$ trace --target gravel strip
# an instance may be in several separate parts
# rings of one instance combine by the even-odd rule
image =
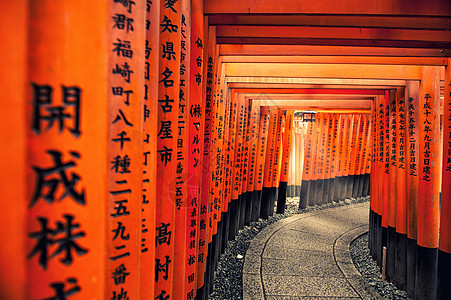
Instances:
[[[379,268],[376,263],[372,258],[369,251],[368,246],[368,233],[362,235],[353,241],[350,246],[350,251],[353,262],[357,269],[362,275],[365,280],[379,292],[384,299],[412,299],[407,296],[407,292],[398,289],[392,284],[382,280],[382,276]]]
[[[243,285],[242,287],[244,258],[251,240],[262,230],[266,227],[282,219],[298,214],[330,208],[369,201],[369,197],[363,197],[355,199],[347,199],[343,201],[330,203],[319,206],[308,207],[300,210],[298,209],[299,201],[299,197],[287,198],[286,209],[284,214],[275,214],[267,220],[259,219],[259,221],[254,222],[240,230],[234,241],[229,241],[224,254],[222,254],[214,277],[214,286],[212,294],[210,294],[209,299],[214,300],[241,300],[243,296]]]

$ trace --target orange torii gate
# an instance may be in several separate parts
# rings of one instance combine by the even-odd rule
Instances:
[[[1,64],[4,70],[15,69],[2,75],[2,90],[7,93],[2,105],[1,139],[6,162],[1,174],[4,205],[1,221],[9,239],[1,251],[0,297],[9,299],[50,298],[70,293],[71,299],[108,298],[207,299],[212,287],[214,271],[226,244],[245,224],[273,214],[276,197],[278,212],[283,211],[289,166],[303,165],[300,207],[365,195],[365,176],[371,171],[370,249],[380,265],[382,246],[388,246],[388,279],[418,298],[435,297],[442,300],[450,294],[449,181],[450,64],[449,1],[428,0],[411,7],[393,7],[391,1],[363,1],[360,6],[347,1],[330,0],[319,3],[284,0],[275,6],[271,1],[127,1],[92,1],[88,4],[71,0],[61,4],[52,2],[14,1],[4,5],[9,14],[0,21],[4,41],[0,50],[9,61]],[[294,110],[318,111],[317,122],[302,125],[304,132],[291,133]],[[444,87],[443,130],[443,150],[440,143],[440,90]],[[295,170],[293,184],[301,184],[300,171]]]

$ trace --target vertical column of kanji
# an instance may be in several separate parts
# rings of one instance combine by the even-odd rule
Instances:
[[[438,247],[439,211],[439,194],[440,190],[439,181],[440,172],[439,167],[440,135],[440,107],[439,92],[440,72],[438,67],[422,67],[422,72],[420,85],[419,142],[420,159],[419,166],[418,228],[417,247],[416,281],[415,288],[415,298],[422,299],[434,299],[436,294]]]
[[[352,116],[349,120],[349,133],[347,142],[348,144],[347,156],[346,169],[346,198],[348,199],[352,197],[352,195],[354,180],[355,161],[354,161],[356,150],[356,139],[358,132],[358,128],[360,123],[359,118],[360,115],[352,114]]]
[[[376,260],[376,239],[377,223],[376,219],[377,215],[376,211],[377,195],[375,186],[375,182],[377,179],[377,170],[375,166],[377,157],[377,137],[375,129],[377,128],[376,107],[377,109],[377,98],[373,98],[375,99],[371,102],[371,115],[368,122],[372,125],[368,135],[368,142],[367,147],[371,147],[372,155],[370,163],[371,163],[370,185],[369,189],[370,203],[369,230],[369,242],[368,246],[373,259]]]
[[[191,22],[191,2],[188,0],[180,0],[180,13],[181,17],[180,28],[180,80],[178,98],[179,102],[178,107],[177,136],[177,154],[175,192],[175,223],[174,246],[174,259],[173,263],[174,269],[174,275],[173,298],[182,300],[185,296],[185,279],[185,269],[188,264],[186,253],[187,232],[195,236],[195,229],[190,229],[187,225],[187,212],[188,204],[187,200],[188,156],[188,141],[189,135],[188,116],[190,93],[189,87],[190,71],[190,44]]]
[[[370,179],[370,175],[373,169],[372,161],[372,157],[374,153],[375,148],[372,147],[371,142],[373,141],[371,137],[372,128],[375,126],[371,121],[371,115],[366,116],[366,134],[364,138],[365,139],[364,156],[364,163],[362,166],[362,174],[364,174],[364,178],[362,190],[363,196],[369,196],[370,192],[370,186],[371,182]]]
[[[387,280],[390,282],[394,282],[395,272],[395,263],[396,241],[396,206],[397,188],[396,184],[397,166],[396,150],[397,146],[396,125],[397,108],[396,97],[396,90],[392,89],[389,93],[389,170],[389,178],[388,189],[389,193],[388,200],[388,220],[387,243],[387,263],[386,270]]]
[[[252,101],[251,120],[250,132],[249,153],[249,164],[247,192],[247,199],[246,204],[249,203],[249,207],[246,207],[246,212],[245,225],[249,225],[252,219],[253,210],[255,206],[254,200],[255,172],[256,163],[257,157],[257,147],[259,127],[260,111],[260,106],[256,103]]]
[[[285,210],[286,199],[287,195],[287,189],[289,172],[290,162],[289,160],[291,155],[292,143],[293,122],[294,112],[293,110],[287,110],[286,114],[285,129],[283,138],[282,157],[281,163],[282,167],[281,171],[279,189],[278,193],[277,212],[283,214]]]
[[[382,118],[383,122],[384,148],[383,152],[384,152],[383,172],[382,195],[382,247],[387,247],[388,230],[389,222],[389,191],[390,183],[389,185],[390,173],[390,124],[389,120],[390,112],[389,108],[390,98],[388,89],[385,93],[383,103],[383,111],[384,115]]]
[[[269,112],[269,120],[268,135],[267,140],[265,161],[263,183],[261,202],[261,206],[260,217],[266,219],[270,216],[270,205],[271,197],[274,162],[275,142],[277,130],[278,112],[277,108],[272,108]]]
[[[341,200],[344,199],[345,187],[345,181],[343,169],[345,164],[345,159],[344,155],[345,153],[344,147],[345,149],[345,140],[347,129],[346,125],[347,125],[347,114],[341,114],[340,128],[340,132],[338,144],[339,146],[337,166],[337,184],[338,182],[337,191],[337,200]]]
[[[156,114],[158,107],[158,87],[159,75],[158,71],[159,61],[159,34],[155,34],[160,31],[160,1],[155,1],[146,0],[146,34],[145,47],[144,77],[143,112],[144,112],[142,136],[143,170],[143,180],[141,214],[141,283],[140,287],[141,291],[140,296],[144,299],[154,297],[155,263],[155,235],[156,199],[157,163],[157,148],[158,118]]]
[[[406,199],[406,178],[405,155],[405,89],[403,87],[397,89],[396,96],[397,105],[396,126],[396,156],[397,160],[396,197],[396,238],[395,243],[396,247],[395,258],[395,273],[394,282],[397,287],[404,290],[406,289],[407,263],[406,264],[407,254],[407,242],[406,229],[407,225],[406,218],[406,210],[407,206]]]
[[[252,99],[246,99],[245,106],[245,126],[243,142],[242,149],[243,157],[243,161],[242,174],[243,172],[242,180],[240,198],[241,198],[240,203],[241,204],[240,211],[240,216],[239,227],[240,229],[244,227],[247,212],[246,209],[248,208],[247,201],[248,197],[247,196],[247,189],[249,178],[249,147],[251,131],[252,106]]]
[[[345,137],[343,154],[344,156],[343,161],[344,159],[343,172],[344,182],[343,189],[344,193],[343,194],[343,199],[347,199],[349,198],[350,188],[350,179],[349,172],[351,152],[353,132],[354,127],[353,127],[355,116],[354,114],[351,114],[347,116],[346,124],[346,128],[347,128]]]
[[[284,110],[279,108],[278,111],[277,126],[274,144],[273,161],[272,181],[271,186],[271,198],[269,202],[270,207],[269,208],[269,216],[272,216],[274,213],[274,208],[277,201],[278,196],[279,174],[280,155],[281,151],[282,133],[283,128]]]
[[[376,144],[372,144],[375,148],[374,151],[376,152],[374,164],[374,170],[372,173],[373,177],[371,178],[371,182],[373,186],[373,193],[371,196],[374,200],[374,204],[373,208],[374,212],[374,220],[373,224],[375,229],[373,246],[374,244],[373,256],[379,265],[382,252],[381,245],[381,208],[380,210],[381,202],[381,184],[382,180],[381,165],[381,161],[383,156],[382,152],[383,148],[383,143],[381,134],[383,126],[381,120],[380,111],[383,110],[383,104],[381,108],[380,106],[382,103],[382,95],[380,95],[375,98],[374,107],[374,135]]]
[[[137,2],[124,7],[121,3],[111,3],[110,8],[111,45],[109,87],[110,98],[108,110],[109,114],[109,155],[108,159],[111,164],[109,171],[109,199],[107,236],[108,242],[108,254],[107,273],[112,275],[107,282],[107,296],[116,299],[127,297],[134,298],[139,297],[140,287],[141,232],[142,192],[143,185],[142,142],[142,135],[143,120],[142,107],[144,99],[144,79],[145,29],[144,29],[146,10],[144,1]]]
[[[26,91],[25,95],[18,91],[14,96],[26,96],[27,158],[25,162],[26,178],[21,187],[9,201],[9,205],[16,205],[15,201],[22,201],[20,189],[23,188],[28,210],[20,212],[27,219],[25,239],[25,251],[16,250],[17,254],[27,258],[27,279],[9,286],[26,283],[26,290],[17,293],[18,297],[25,292],[25,299],[63,299],[70,296],[74,299],[105,299],[105,283],[112,275],[105,272],[105,259],[107,184],[106,170],[110,166],[107,160],[108,119],[107,110],[108,96],[106,79],[111,71],[108,67],[108,59],[111,49],[106,39],[108,35],[111,18],[108,14],[108,4],[104,1],[81,2],[77,1],[28,1],[28,75],[26,79],[26,87],[20,82],[5,89],[17,87]],[[8,36],[15,33],[17,28],[9,28],[22,19],[8,11],[13,20],[6,16]],[[24,49],[17,45],[8,56],[12,63],[17,62],[16,54],[24,54]],[[24,111],[15,106],[2,120],[6,122],[13,116]],[[19,63],[11,76],[10,85],[23,73]],[[23,266],[17,265],[18,273],[2,270],[3,275],[15,279]],[[12,141],[21,135],[20,131],[23,127],[14,128],[14,138],[8,145],[16,145]],[[22,160],[19,151],[7,160],[9,164],[15,163],[15,155]],[[13,97],[7,99],[8,104],[18,104]],[[13,256],[6,258],[17,263]],[[24,121],[20,115],[16,121]],[[7,196],[4,188],[2,197]],[[9,123],[10,129],[16,123]],[[12,7],[12,2],[4,8]],[[20,164],[12,167],[20,168]],[[136,270],[134,277],[139,275]],[[2,288],[6,282],[2,281]]]
[[[379,266],[382,266],[382,250],[386,243],[387,218],[384,215],[384,210],[386,213],[385,203],[388,203],[388,191],[386,188],[388,180],[388,166],[385,161],[387,156],[386,149],[386,132],[385,128],[386,118],[386,110],[387,112],[386,103],[388,100],[388,91],[385,91],[384,95],[380,95],[378,103],[379,137],[379,160],[378,185],[377,189],[378,191],[378,223],[377,242],[378,246],[377,253],[377,261]]]
[[[204,108],[204,130],[202,168],[201,203],[199,221],[199,226],[202,227],[205,225],[205,229],[199,229],[199,256],[197,278],[197,292],[200,299],[208,298],[208,292],[205,285],[205,277],[207,265],[208,245],[209,234],[210,232],[208,207],[210,202],[210,165],[211,155],[210,155],[212,139],[211,140],[212,124],[213,90],[214,76],[214,46],[215,40],[214,27],[208,27],[204,22],[204,37],[208,37],[203,59],[204,63],[204,74],[203,82],[205,90],[203,91],[205,99],[202,108]]]
[[[230,226],[233,221],[233,217],[232,210],[236,212],[236,207],[234,202],[233,204],[234,188],[234,165],[236,139],[237,127],[237,94],[233,92],[230,92],[230,118],[229,122],[228,135],[228,166],[229,170],[228,177],[228,195],[226,199],[227,201],[227,211],[226,216],[224,237],[228,240],[230,239]]]
[[[352,125],[352,115],[347,113],[346,117],[344,127],[345,125],[345,129],[343,138],[342,167],[342,182],[343,180],[341,195],[342,193],[342,199],[346,199],[347,197],[347,185],[348,177],[347,179],[348,171],[348,163],[349,149],[350,145],[349,140],[350,136],[352,136],[351,132],[352,130],[351,123]]]
[[[451,293],[451,288],[449,284],[450,280],[451,254],[451,62],[449,58],[445,70],[444,112],[443,133],[443,154],[442,177],[442,192],[441,201],[440,224],[440,234],[438,260],[437,287],[437,299],[446,299]]]
[[[224,179],[223,216],[222,218],[223,222],[222,244],[221,251],[223,254],[227,245],[229,229],[230,219],[230,215],[229,206],[231,198],[232,188],[232,174],[233,170],[232,155],[232,141],[235,142],[235,137],[231,135],[231,130],[232,126],[236,126],[235,122],[236,120],[236,110],[232,107],[232,103],[231,90],[226,86],[227,90],[226,99],[227,99],[227,103],[226,107],[227,115],[226,121],[224,125],[224,171],[225,181]]]
[[[323,195],[324,199],[324,203],[328,203],[329,202],[330,192],[330,165],[331,145],[332,133],[333,127],[332,129],[333,119],[333,114],[328,113],[327,116],[327,120],[326,127],[327,131],[325,137],[325,142],[324,165],[324,190]]]
[[[190,300],[195,299],[197,288],[197,264],[203,262],[203,254],[201,255],[199,251],[198,244],[200,232],[205,232],[206,228],[205,220],[201,222],[200,217],[202,172],[202,157],[204,125],[204,115],[202,109],[204,107],[203,94],[204,54],[204,31],[203,0],[195,0],[191,2],[191,12],[190,55],[189,90],[190,94],[189,103],[189,122],[188,157],[188,176],[187,181],[188,185],[187,196],[187,225],[189,229],[186,232],[186,252],[187,264],[185,272],[185,287],[186,299]],[[194,231],[192,235],[190,231]]]
[[[300,154],[304,148],[305,140],[302,138],[305,131],[306,126],[302,126],[299,120],[298,126],[294,134],[294,160],[293,165],[295,165],[295,170],[293,182],[294,187],[293,192],[295,197],[300,197],[301,191],[301,184],[303,179],[301,179],[302,175],[304,171],[304,156]]]
[[[231,103],[230,90],[227,85],[226,81],[225,64],[222,64],[223,71],[221,77],[221,93],[224,100],[224,104],[223,109],[225,114],[222,129],[222,139],[221,172],[220,190],[222,190],[221,201],[221,237],[218,259],[219,261],[219,256],[224,252],[227,245],[228,238],[229,222],[229,218],[227,218],[228,206],[231,193],[231,186],[230,181],[231,177],[230,164],[230,139],[229,132],[231,116]]]
[[[318,176],[317,172],[320,152],[320,148],[318,144],[320,140],[321,126],[323,115],[321,112],[316,115],[316,122],[313,122],[312,142],[311,159],[310,161],[311,169],[309,187],[309,194],[308,205],[313,206],[318,204],[317,198],[318,194],[317,189],[317,182]]]
[[[259,121],[258,140],[257,145],[255,173],[255,177],[253,201],[254,205],[252,208],[252,221],[257,221],[260,215],[261,210],[262,206],[262,192],[265,169],[265,159],[266,155],[268,131],[269,111],[268,107],[264,106],[265,107],[259,107],[260,114]]]
[[[321,113],[321,117],[318,121],[318,130],[317,155],[316,162],[317,160],[316,167],[316,192],[315,203],[320,206],[323,202],[324,188],[324,162],[325,144],[325,140],[327,129],[327,122],[328,114],[324,113]]]
[[[328,132],[326,137],[327,141],[326,145],[325,178],[325,190],[327,197],[325,197],[325,202],[328,203],[331,201],[331,195],[332,197],[331,189],[332,183],[331,185],[332,180],[331,171],[332,154],[333,136],[334,114],[329,114],[328,125]]]
[[[418,209],[418,190],[419,180],[418,176],[419,160],[419,147],[418,143],[419,139],[419,81],[406,81],[406,103],[408,119],[407,120],[408,128],[407,133],[408,139],[407,148],[408,150],[406,158],[407,174],[406,193],[407,201],[407,254],[407,292],[410,297],[413,298],[415,294],[415,283],[417,231],[417,227],[418,217],[417,213]]]
[[[300,196],[299,209],[305,209],[309,204],[311,205],[312,203],[310,199],[310,183],[312,167],[313,143],[313,134],[314,128],[313,123],[310,122],[306,124],[307,130],[306,128],[306,133],[304,141],[304,155],[302,179],[301,184]]]
[[[235,142],[232,146],[234,147],[233,166],[233,173],[232,188],[230,208],[230,221],[229,240],[234,240],[237,231],[239,212],[239,204],[240,182],[241,178],[240,175],[241,159],[242,155],[241,148],[243,129],[243,113],[244,109],[242,101],[242,95],[233,92],[232,97],[233,113],[236,117],[235,121],[231,120],[234,125],[232,125],[232,135],[234,135]]]
[[[331,146],[330,170],[330,178],[331,176],[330,185],[330,202],[337,200],[337,171],[338,151],[338,147],[339,147],[338,143],[340,124],[340,115],[333,113],[333,128]]]
[[[214,169],[212,173],[213,199],[212,204],[212,222],[213,226],[211,248],[212,252],[209,283],[209,292],[211,293],[213,288],[214,272],[216,269],[220,254],[220,250],[222,246],[222,211],[224,199],[224,179],[223,175],[224,141],[224,127],[226,115],[226,105],[224,95],[223,77],[225,65],[224,65],[219,57],[219,47],[217,44],[215,54],[216,52],[215,60],[217,63],[217,67],[215,89],[214,111],[215,119],[213,127],[215,129],[213,133],[214,137],[214,147],[212,153],[212,157],[214,161],[212,164]]]
[[[157,152],[157,190],[156,194],[157,200],[155,242],[156,246],[155,261],[155,296],[158,300],[173,296],[174,253],[174,244],[176,228],[175,212],[176,202],[176,185],[177,151],[178,114],[180,85],[181,25],[180,1],[164,0],[160,2],[160,34],[159,51],[160,57],[158,74],[159,74]]]
[[[356,148],[355,169],[355,174],[354,172],[355,177],[353,189],[353,197],[356,198],[361,196],[361,190],[362,176],[361,169],[363,157],[364,136],[365,128],[366,128],[365,115],[360,115],[360,123],[358,135]]]
[[[0,275],[0,298],[4,299],[21,300],[25,299],[26,285],[26,256],[25,252],[26,200],[25,188],[26,148],[26,141],[27,123],[25,119],[26,99],[27,95],[25,91],[27,64],[27,38],[28,34],[27,21],[28,1],[20,1],[4,2],[4,9],[8,12],[0,21],[0,33],[3,38],[0,48],[2,59],[0,65],[1,69],[5,71],[0,75],[1,88],[5,101],[1,101],[0,107],[1,115],[0,142],[2,146],[2,154],[5,158],[1,164],[1,173],[0,178],[2,194],[1,200],[2,208],[0,215],[1,225],[5,233],[8,232],[8,240],[0,248],[0,267],[2,271]],[[13,70],[15,72],[9,72],[5,70]]]

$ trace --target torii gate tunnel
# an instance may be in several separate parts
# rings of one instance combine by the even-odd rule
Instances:
[[[449,299],[451,290],[451,2],[447,0],[394,1],[347,0],[227,0],[100,0],[82,1],[16,0],[3,3],[4,16],[0,19],[1,83],[1,195],[0,299],[206,299],[213,284],[213,272],[226,245],[245,224],[284,211],[286,196],[300,197],[300,208],[356,197],[371,195],[369,249],[381,266],[383,246],[387,248],[387,279],[416,299]]]

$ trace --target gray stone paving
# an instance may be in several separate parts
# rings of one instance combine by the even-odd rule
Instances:
[[[290,217],[277,222],[266,228],[253,239],[246,254],[243,271],[243,292],[244,300],[280,300],[315,299],[381,299],[378,293],[366,283],[354,266],[349,251],[349,243],[358,236],[368,231],[369,202],[311,212]]]

